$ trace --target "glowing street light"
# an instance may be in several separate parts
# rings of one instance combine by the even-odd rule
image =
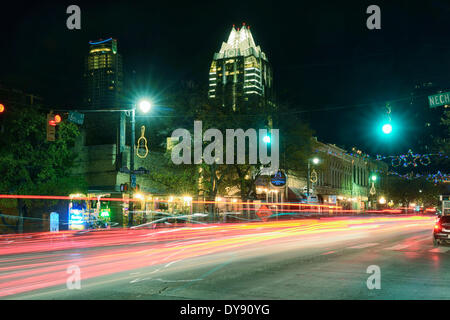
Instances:
[[[139,107],[140,111],[143,111],[141,112],[145,113],[149,112],[152,106],[150,102],[150,101],[144,99],[139,102]]]
[[[392,125],[388,123],[387,123],[382,126],[382,130],[384,134],[390,134],[392,131]]]
[[[143,194],[139,193],[135,193],[133,197],[136,199],[143,200],[145,199]]]
[[[313,164],[318,164],[320,161],[320,159],[316,157],[312,159]]]
[[[131,188],[132,190],[136,188],[136,176],[134,172],[135,156],[134,158],[135,150],[135,127],[136,119],[135,121],[136,108],[136,104],[131,111],[131,140],[130,165],[130,176]],[[150,111],[152,105],[147,99],[143,99],[138,102],[138,106],[141,112],[146,113]],[[133,201],[130,204],[130,209],[128,225],[131,227],[134,219],[133,214]]]
[[[263,141],[266,143],[270,143],[271,141],[270,136],[267,135],[263,137]]]

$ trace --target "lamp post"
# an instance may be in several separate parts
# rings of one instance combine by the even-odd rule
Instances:
[[[107,113],[114,112],[118,112],[125,113],[127,116],[131,111],[131,141],[130,152],[130,185],[135,187],[136,178],[135,180],[134,166],[135,138],[135,126],[136,108],[136,104],[134,104],[132,109],[107,109],[85,110],[81,111],[84,113],[101,113],[105,112]],[[141,112],[145,113],[149,112],[152,106],[151,102],[145,99],[139,101],[138,105]],[[129,209],[129,218],[128,225],[131,226],[133,219],[133,202],[132,200]],[[58,111],[65,112],[72,112],[76,110],[57,109]],[[120,146],[121,141],[117,142]],[[132,192],[130,189],[130,196]],[[2,111],[0,108],[0,112]]]
[[[135,154],[135,126],[136,120],[135,122],[136,112],[136,106],[133,106],[133,109],[131,111],[131,134],[130,157],[130,199],[132,199],[132,192],[136,187],[136,174],[134,173],[135,157],[134,152]],[[144,113],[149,112],[151,108],[151,103],[147,100],[141,100],[139,103],[139,109]],[[134,216],[133,212],[134,210],[134,204],[133,200],[132,200],[129,206],[128,225],[130,228],[133,224]]]
[[[313,164],[317,165],[320,161],[319,158],[315,157],[313,159],[309,159],[307,165],[308,165],[307,170],[307,195],[308,199],[310,195],[309,189],[310,191],[310,186],[311,164],[311,160],[312,160]]]

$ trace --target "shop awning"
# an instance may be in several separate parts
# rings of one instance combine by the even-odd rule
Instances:
[[[299,200],[306,199],[306,196],[301,188],[289,187],[288,190],[288,200],[294,201]]]

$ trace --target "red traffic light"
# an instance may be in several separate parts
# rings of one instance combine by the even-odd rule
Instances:
[[[5,106],[2,104],[0,104],[0,113],[3,113],[5,110]]]
[[[62,117],[58,114],[57,114],[53,116],[50,113],[48,116],[48,123],[50,126],[54,126],[54,127],[62,121]]]

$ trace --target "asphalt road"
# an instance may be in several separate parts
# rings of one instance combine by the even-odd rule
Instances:
[[[0,299],[249,299],[450,299],[450,246],[433,247],[432,238],[433,217],[391,217],[351,218],[334,218],[239,224],[222,224],[159,230],[120,230],[82,233],[36,234],[23,237],[0,236]],[[367,272],[368,266],[379,266],[381,289],[368,289],[367,280],[372,274]],[[79,270],[80,289],[76,289],[76,270]]]

